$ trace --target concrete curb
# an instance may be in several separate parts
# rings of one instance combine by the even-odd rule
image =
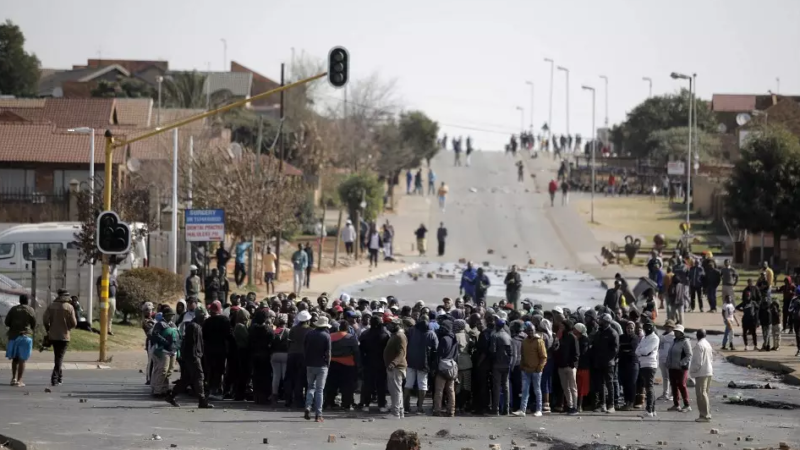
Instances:
[[[395,275],[413,270],[418,268],[421,266],[417,263],[412,263],[402,268],[398,269],[388,272],[372,276],[350,283],[343,284],[336,288],[334,292],[335,295],[339,295],[342,291],[346,292],[345,288],[362,284],[381,279],[387,278]]]
[[[738,366],[753,367],[769,371],[778,373],[782,375],[782,381],[787,384],[795,386],[800,386],[800,375],[794,369],[779,361],[763,360],[758,358],[735,355],[726,356],[727,361]]]
[[[35,450],[35,447],[33,445],[22,442],[2,434],[0,434],[0,448],[7,448],[13,450]]]
[[[112,369],[112,367],[107,365],[103,365],[96,363],[64,363],[62,366],[63,370],[99,370]],[[26,364],[26,370],[52,370],[53,362],[48,362],[46,363],[30,363]],[[11,369],[11,363],[0,363],[0,369],[7,370]]]

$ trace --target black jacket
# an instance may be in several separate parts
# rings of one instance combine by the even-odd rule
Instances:
[[[317,328],[307,334],[305,340],[304,351],[306,367],[326,367],[330,365],[331,349],[331,339],[328,330],[323,328]]]
[[[755,301],[751,300],[746,302],[744,301],[737,306],[736,305],[736,309],[743,312],[742,324],[756,324],[758,317],[758,305]]]
[[[202,334],[204,342],[204,349],[207,355],[224,356],[227,354],[228,344],[232,335],[232,331],[229,318],[221,314],[215,316],[211,316],[206,319],[202,328],[203,332]]]
[[[604,301],[604,306],[616,312],[620,307],[621,305],[622,289],[616,289],[612,288],[607,290],[606,295]],[[633,299],[630,300],[633,301]]]
[[[562,336],[557,352],[556,364],[557,368],[578,368],[580,357],[580,347],[577,339],[573,333],[565,331]]]
[[[367,367],[381,369],[385,368],[383,357],[384,350],[390,338],[390,333],[382,326],[375,328],[371,327],[362,333],[359,339],[360,344],[360,348],[363,364]]]
[[[455,338],[455,335],[452,330],[454,324],[450,321],[445,319],[440,326],[438,337],[437,360],[437,367],[438,365],[438,361],[445,359],[450,359],[457,363],[458,355],[458,344]]]
[[[202,359],[204,354],[204,347],[202,326],[193,321],[185,324],[184,333],[181,346],[181,354],[182,358],[191,358]]]
[[[522,284],[521,279],[519,272],[509,272],[506,276],[504,281],[506,288],[508,292],[518,292],[521,288]]]
[[[638,365],[638,357],[634,354],[640,340],[638,336],[624,333],[619,336],[619,364],[630,365]]]
[[[590,339],[586,335],[582,335],[578,340],[579,348],[579,360],[578,369],[590,369],[592,364],[592,356],[590,344]]]
[[[612,326],[608,325],[605,329],[601,327],[595,335],[592,345],[594,367],[603,368],[613,365],[619,350],[619,336]]]
[[[271,348],[273,343],[274,337],[272,329],[264,324],[254,324],[250,326],[248,336],[248,345],[249,353],[255,358],[267,358],[271,356]]]
[[[721,271],[715,267],[709,267],[705,271],[705,282],[707,288],[717,288],[721,283]]]

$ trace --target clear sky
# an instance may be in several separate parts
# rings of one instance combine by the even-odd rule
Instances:
[[[0,17],[20,24],[27,38],[27,49],[36,53],[45,67],[68,68],[89,58],[167,59],[172,69],[223,70],[223,37],[227,42],[227,57],[278,80],[280,63],[290,61],[293,50],[322,58],[333,45],[344,45],[351,51],[352,77],[359,78],[377,72],[386,79],[394,79],[404,108],[420,108],[440,123],[449,136],[471,134],[478,148],[499,148],[520,125],[518,106],[523,106],[525,127],[530,121],[530,80],[535,84],[534,119],[536,130],[547,120],[551,66],[542,60],[547,57],[570,70],[570,132],[591,135],[591,94],[580,89],[583,83],[597,88],[597,126],[602,125],[605,115],[603,74],[609,77],[609,122],[623,121],[626,112],[649,94],[643,75],[653,78],[653,94],[675,91],[682,84],[669,78],[672,71],[698,74],[699,95],[708,99],[712,93],[764,93],[777,88],[776,77],[780,77],[780,93],[800,94],[800,26],[800,0],[547,0],[351,0],[341,1],[319,0],[141,0],[134,2],[87,0],[0,0]],[[564,72],[555,71],[553,91],[553,128],[556,133],[566,132],[566,85]],[[476,128],[493,132],[471,130],[454,126]]]

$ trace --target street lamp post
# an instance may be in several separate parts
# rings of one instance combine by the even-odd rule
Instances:
[[[652,79],[649,77],[643,77],[642,80],[648,82],[649,86],[649,89],[648,98],[652,97]]]
[[[552,113],[553,94],[554,74],[554,60],[549,58],[545,58],[544,61],[549,62],[551,66],[550,75],[549,105],[548,122],[549,133],[548,142],[552,136],[553,132]]]
[[[517,106],[516,108],[519,112],[520,110],[520,131],[521,133],[524,132],[524,108],[520,106]]]
[[[222,38],[221,41],[223,45],[223,71],[227,71],[227,43],[226,39]]]
[[[78,127],[80,128],[68,129],[69,132],[90,135],[90,178],[89,182],[90,188],[90,204],[93,210],[94,200],[95,168],[95,132],[94,128],[84,127]],[[89,266],[88,292],[87,315],[88,322],[91,326],[93,315],[94,265],[92,262]]]
[[[780,92],[780,78],[778,77],[776,77],[776,82],[777,86],[776,87],[776,94],[779,94]]]
[[[526,84],[530,86],[531,97],[530,102],[530,118],[529,116],[530,122],[530,132],[533,133],[533,129],[534,119],[533,117],[534,113],[534,83],[531,81],[526,81]]]
[[[590,212],[591,223],[594,223],[594,197],[596,185],[596,170],[595,165],[596,143],[595,132],[596,134],[595,125],[595,88],[587,86],[582,86],[582,89],[591,91],[592,99],[592,121],[591,140],[592,138],[591,155],[592,159],[591,164],[591,207]]]
[[[569,137],[570,132],[569,127],[569,70],[566,68],[558,65],[557,70],[565,72],[566,78],[566,133]]]
[[[156,127],[160,127],[160,118],[162,99],[162,84],[164,80],[164,76],[158,76],[156,79],[157,83],[158,95],[157,93],[158,99],[157,118],[156,123]]]
[[[689,132],[687,149],[686,186],[686,203],[687,207],[686,212],[686,222],[688,226],[690,224],[691,204],[690,196],[691,188],[692,147],[692,133],[693,117],[692,113],[693,103],[693,87],[692,78],[688,75],[673,72],[670,76],[674,79],[689,80],[689,107],[688,122]]]
[[[604,75],[600,75],[600,78],[604,80],[605,82],[605,118],[604,123],[606,128],[607,128],[609,124],[608,103],[608,77]]]

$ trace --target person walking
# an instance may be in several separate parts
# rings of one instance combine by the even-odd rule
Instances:
[[[305,272],[308,267],[308,255],[304,250],[302,244],[298,244],[298,250],[292,254],[292,260],[294,275],[294,293],[299,296],[304,283]]]
[[[29,305],[29,298],[27,294],[21,294],[19,297],[19,304],[11,308],[8,312],[5,318],[4,323],[7,329],[7,341],[6,358],[12,361],[11,365],[12,373],[10,385],[16,387],[26,387],[23,379],[26,363],[31,354],[33,346],[33,331],[36,327],[36,316],[34,311]]]
[[[786,276],[784,280],[784,284],[781,289],[783,298],[782,313],[783,320],[782,327],[782,332],[792,333],[793,329],[793,322],[789,310],[793,298],[796,290],[796,286],[793,281],[792,277]]]
[[[797,350],[795,356],[800,356],[800,287],[796,288],[795,294],[791,301],[788,313],[790,315],[793,322],[793,326],[795,335],[796,343]]]
[[[542,417],[542,402],[541,379],[542,373],[547,362],[547,351],[545,342],[540,334],[529,321],[525,330],[527,337],[523,340],[521,348],[522,392],[520,405],[520,409],[512,414],[518,417],[525,417],[529,399],[531,386],[533,387],[535,404],[533,409],[535,417]]]
[[[370,230],[367,239],[367,245],[369,253],[369,266],[377,268],[380,250],[383,246],[383,241],[381,235],[378,230],[374,223],[370,225]]]
[[[645,410],[644,417],[656,417],[655,404],[654,382],[658,364],[660,340],[656,334],[654,325],[651,321],[647,321],[641,326],[644,332],[644,336],[639,342],[634,353],[638,359],[639,367],[639,378],[645,390]]]
[[[420,167],[414,177],[414,194],[417,195],[424,195],[423,187],[422,174],[422,170]]]
[[[578,412],[578,394],[576,373],[580,358],[580,350],[578,338],[573,332],[573,324],[567,319],[563,324],[563,331],[557,352],[557,367],[559,378],[564,395],[565,412],[569,415],[576,415]]]
[[[53,349],[54,357],[54,367],[51,376],[51,386],[60,386],[63,380],[62,367],[63,361],[70,339],[70,331],[77,326],[77,320],[74,309],[70,303],[70,296],[67,290],[63,289],[57,290],[58,296],[45,311],[43,318],[43,325],[47,333],[47,337]]]
[[[408,169],[406,173],[407,194],[407,195],[411,195],[412,193],[412,189],[414,177],[413,173],[411,169]]]
[[[241,242],[236,246],[235,253],[235,262],[234,279],[238,288],[241,289],[247,275],[245,263],[245,257],[248,250],[253,244],[250,242]]]
[[[565,206],[569,204],[569,193],[570,187],[565,177],[561,182],[560,186],[562,194],[561,203],[562,206]]]
[[[305,420],[310,420],[310,414],[313,407],[315,414],[315,422],[324,422],[322,414],[324,389],[331,359],[331,337],[329,333],[329,322],[327,316],[320,316],[314,324],[314,330],[306,334],[304,345],[304,359],[307,372],[307,390],[304,416]]]
[[[440,226],[437,230],[438,255],[439,256],[443,256],[445,253],[446,241],[448,233],[447,229],[441,221]]]
[[[696,332],[697,341],[692,351],[692,357],[690,367],[690,376],[695,379],[696,396],[699,416],[696,422],[711,422],[709,398],[709,393],[713,372],[712,362],[713,358],[711,345],[706,338],[706,333],[704,329],[701,329]]]
[[[391,410],[391,414],[386,418],[399,419],[404,418],[404,409],[403,378],[405,378],[407,365],[406,358],[407,347],[408,341],[400,319],[395,317],[391,319],[387,325],[387,329],[391,334],[383,353],[383,360],[386,367],[388,384],[388,389],[392,403]]]
[[[691,412],[691,407],[686,384],[688,375],[688,371],[692,358],[692,349],[689,340],[685,337],[683,325],[677,325],[674,330],[675,338],[667,356],[667,364],[669,371],[669,379],[672,387],[673,405],[668,411]],[[681,396],[683,400],[683,407],[681,407],[680,402]]]
[[[551,204],[551,208],[552,206],[553,208],[554,204],[555,195],[558,190],[558,185],[556,181],[557,180],[552,179],[551,180],[548,185],[548,191],[550,198]]]
[[[432,168],[429,168],[428,173],[428,195],[435,195],[436,191],[435,183],[436,179],[436,177],[435,173]]]
[[[314,264],[314,253],[312,248],[311,243],[307,242],[304,250],[306,254],[307,258],[307,266],[305,270],[304,279],[304,284],[306,288],[310,288],[310,277]]]
[[[417,242],[417,246],[419,254],[419,256],[425,256],[426,250],[426,238],[427,230],[424,224],[420,224],[420,226],[416,229],[415,234]]]
[[[730,342],[730,350],[733,351],[735,350],[733,342],[734,335],[733,330],[734,321],[737,326],[740,325],[736,314],[736,310],[733,304],[732,296],[725,296],[723,300],[722,312],[722,316],[725,328],[722,343],[722,350],[726,350],[728,342]]]
[[[383,227],[383,233],[384,257],[388,259],[393,257],[393,245],[394,230],[392,225],[387,220]]]
[[[434,403],[434,415],[450,417],[454,417],[456,405],[455,388],[454,384],[458,377],[459,372],[457,363],[459,352],[459,345],[453,331],[453,321],[445,319],[441,322],[438,335],[438,343],[436,355],[437,367],[435,382]],[[447,412],[442,408],[443,398],[447,400]]]
[[[771,348],[771,339],[772,335],[771,330],[771,322],[772,324],[771,312],[772,302],[770,296],[764,295],[758,305],[758,313],[759,323],[761,327],[763,344],[760,351],[769,351]]]
[[[180,406],[176,399],[177,395],[185,391],[187,387],[191,386],[199,401],[198,408],[203,409],[211,409],[215,407],[209,403],[204,390],[204,380],[203,363],[204,351],[202,331],[202,326],[206,318],[204,310],[198,309],[195,313],[192,321],[185,324],[181,344],[181,357],[182,361],[180,378],[167,395],[167,402],[176,407]]]
[[[722,294],[723,298],[729,296],[733,299],[735,294],[733,289],[739,280],[739,276],[736,270],[731,265],[730,259],[724,259],[723,268],[719,270],[721,274]]]

